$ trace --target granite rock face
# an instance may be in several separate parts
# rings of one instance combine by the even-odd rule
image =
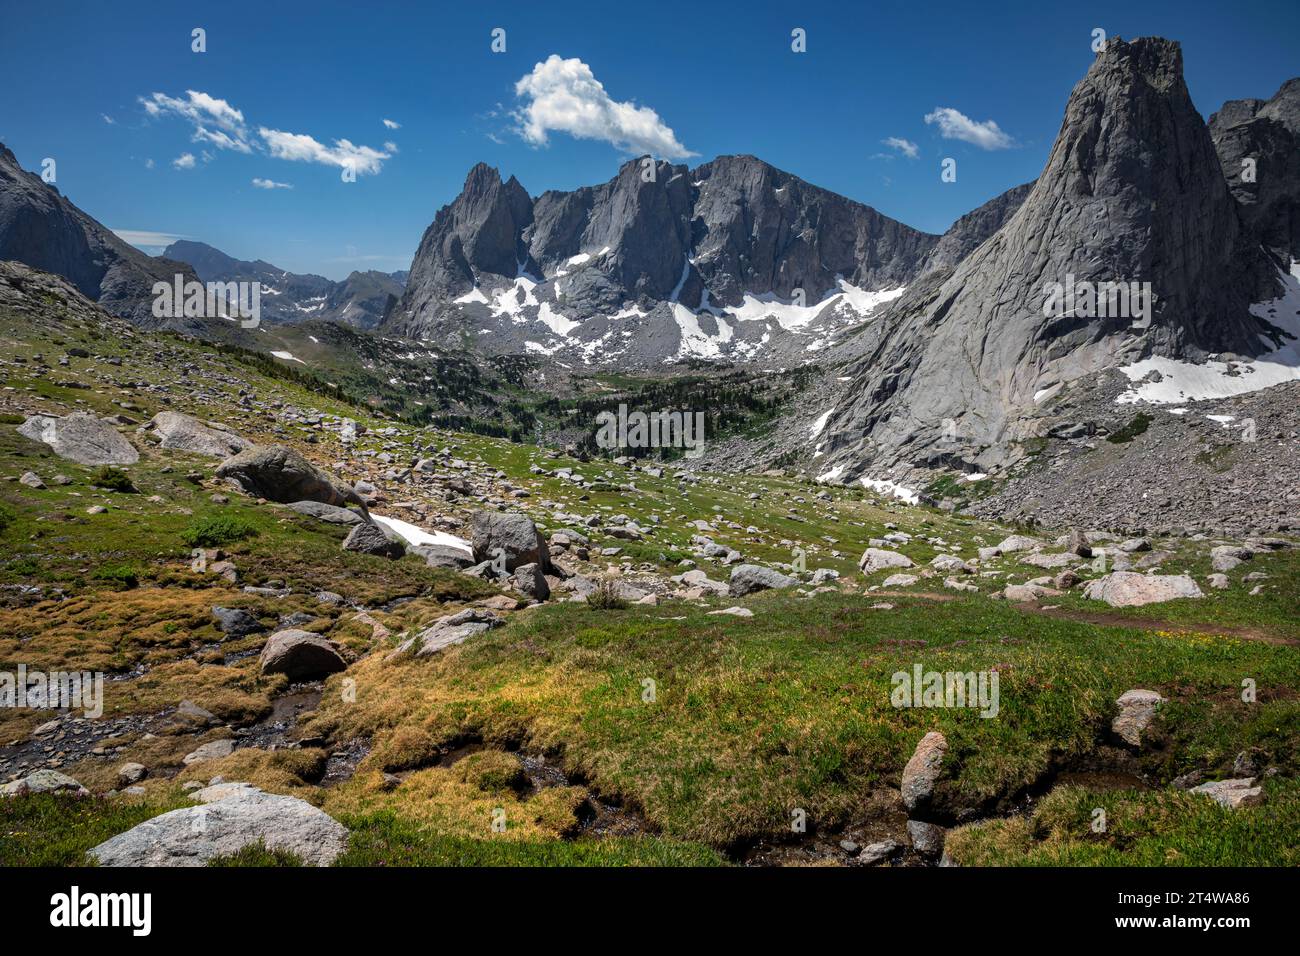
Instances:
[[[183,263],[152,257],[134,248],[67,200],[54,185],[45,183],[40,175],[24,171],[11,151],[0,143],[0,260],[14,260],[67,278],[77,290],[100,305],[105,311],[145,328],[181,326],[152,315],[154,282],[173,283],[178,273],[188,282],[196,278],[191,268]]]
[[[844,465],[846,477],[904,462],[927,468],[959,460],[982,470],[1006,463],[1011,443],[1034,436],[1038,402],[1050,389],[1101,369],[1155,355],[1197,360],[1220,350],[1251,356],[1270,348],[1249,306],[1279,293],[1276,269],[1238,216],[1238,203],[1228,191],[1208,129],[1193,105],[1183,80],[1180,46],[1162,38],[1112,39],[1074,90],[1046,167],[1016,211],[997,232],[953,269],[933,269],[878,318],[875,342],[850,369],[857,380],[832,413],[824,433],[829,465]],[[1151,283],[1149,323],[1137,308],[1093,309],[1050,305],[1051,293],[1082,282]]]
[[[480,163],[472,170],[459,197],[439,212],[421,242],[404,295],[383,324],[384,331],[435,341],[471,339],[481,349],[494,352],[572,353],[585,361],[638,367],[686,358],[749,360],[776,340],[802,351],[809,343],[793,330],[827,333],[862,320],[879,304],[869,294],[899,290],[916,276],[939,237],[917,231],[856,202],[814,186],[750,156],[723,156],[694,169],[644,157],[628,161],[609,182],[568,192],[548,191],[532,201],[519,183]],[[966,246],[954,240],[950,256]]]
[[[1209,128],[1232,195],[1240,205],[1240,216],[1255,232],[1263,243],[1287,262],[1300,258],[1300,77],[1287,81],[1270,100],[1248,99],[1229,101],[1209,119]]]

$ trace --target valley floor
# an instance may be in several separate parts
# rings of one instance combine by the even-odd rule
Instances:
[[[1255,542],[1225,573],[1210,549],[1241,543],[1209,536],[1156,539],[1125,557],[1106,534],[1089,538],[1097,551],[1200,583],[1201,597],[1115,609],[1052,577],[1069,568],[1085,581],[1107,573],[1051,538],[977,558],[1017,529],[777,475],[689,475],[658,466],[569,459],[545,448],[406,425],[323,395],[307,379],[251,366],[183,339],[143,334],[51,301],[40,316],[0,308],[0,672],[79,670],[105,674],[103,716],[15,707],[0,710],[0,781],[55,769],[86,791],[0,796],[0,865],[82,865],[87,851],[155,816],[192,807],[192,792],[220,778],[303,800],[347,827],[347,845],[335,865],[663,865],[792,864],[895,865],[1300,865],[1300,548]],[[531,603],[505,583],[431,566],[415,552],[396,560],[340,549],[348,528],[234,492],[213,474],[220,460],[159,447],[140,426],[168,408],[222,424],[257,444],[286,444],[367,491],[373,512],[467,539],[474,511],[527,513],[544,531],[560,569],[550,601]],[[61,459],[16,430],[29,414],[78,410],[111,417],[142,456],[117,476]],[[897,706],[896,686],[919,665],[923,672],[998,675],[996,716],[974,707]],[[294,682],[259,665],[269,634],[291,626],[329,637],[348,666],[327,678]],[[463,609],[495,612],[505,623],[426,657],[392,654],[403,638]],[[734,596],[717,586],[741,562],[794,574],[801,555],[807,569],[796,586]],[[941,732],[947,746],[919,805],[909,807],[910,759],[928,732]],[[1116,730],[1120,695],[1139,688],[1163,699],[1135,738]],[[215,865],[294,865],[295,854],[254,844],[210,860]],[[1257,793],[1233,807],[1191,788],[1225,779],[1251,779]],[[868,547],[903,556],[909,564],[863,574],[857,562]],[[253,623],[243,634],[224,629],[212,608],[242,609]],[[585,601],[579,583],[605,581],[610,599]],[[194,563],[196,547],[230,571]]]

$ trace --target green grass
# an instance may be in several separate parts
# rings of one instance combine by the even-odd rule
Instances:
[[[479,839],[439,835],[386,811],[344,820],[351,830],[350,848],[334,863],[338,866],[473,866],[484,867],[523,866],[536,867],[549,866],[646,867],[653,866],[694,867],[725,865],[725,859],[705,846],[651,836],[588,838],[572,840],[522,841]]]
[[[236,516],[222,513],[201,518],[182,531],[181,538],[189,547],[217,547],[246,539],[258,535],[258,529],[251,522]]]
[[[1108,442],[1116,444],[1128,443],[1146,432],[1153,418],[1145,413],[1138,413],[1132,419],[1119,429],[1111,433],[1107,437]]]
[[[1171,790],[1097,792],[1078,787],[1061,787],[1049,794],[1029,818],[988,821],[958,829],[949,835],[945,850],[958,864],[980,866],[1260,866],[1293,867],[1300,865],[1300,784],[1293,780],[1266,784],[1263,805],[1230,811],[1203,795]],[[1105,811],[1105,831],[1094,832],[1095,809]]]
[[[79,797],[67,794],[31,794],[19,797],[0,798],[0,867],[25,866],[85,866],[84,852],[112,837],[166,811],[191,804],[178,795],[161,803],[139,803],[101,797]]]
[[[941,785],[951,807],[992,807],[1031,786],[1060,765],[1093,755],[1106,734],[1117,696],[1134,686],[1158,689],[1171,699],[1165,732],[1177,736],[1180,753],[1224,767],[1241,748],[1263,746],[1284,769],[1296,767],[1300,709],[1290,689],[1300,683],[1300,651],[1260,643],[1109,628],[1035,615],[978,596],[943,603],[897,598],[894,610],[868,610],[869,598],[829,594],[807,599],[772,593],[748,601],[755,618],[712,617],[693,605],[629,609],[616,615],[569,605],[542,608],[435,661],[401,666],[366,660],[349,672],[368,693],[354,705],[338,705],[329,693],[316,720],[344,737],[392,725],[415,724],[445,743],[474,734],[489,742],[520,741],[533,750],[562,749],[566,767],[639,809],[667,835],[720,847],[782,832],[792,808],[804,808],[821,825],[849,822],[876,788],[892,788],[917,741],[927,730],[939,729],[950,739],[950,777]],[[999,671],[1001,711],[993,720],[971,710],[897,709],[890,704],[891,676],[916,664],[927,670]],[[1170,776],[1187,768],[1168,754],[1150,756],[1152,772]],[[1237,683],[1246,674],[1262,689],[1256,705],[1239,702]],[[656,683],[654,704],[642,698],[647,677]]]

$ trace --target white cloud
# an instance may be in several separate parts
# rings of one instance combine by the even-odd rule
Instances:
[[[252,179],[252,183],[255,187],[268,190],[279,189],[293,189],[293,184],[279,182],[269,179],[256,177]]]
[[[104,123],[111,125],[116,125],[116,120],[111,117],[107,114],[101,113],[101,117]]]
[[[356,146],[346,139],[336,140],[334,147],[328,147],[306,134],[297,134],[261,127],[258,131],[272,156],[285,160],[313,162],[342,167],[351,167],[357,174],[378,173],[382,167],[382,161],[389,158],[392,154],[364,146]]]
[[[148,230],[135,230],[113,229],[114,234],[131,245],[147,249],[161,249],[178,240],[190,238],[188,236]]]
[[[177,169],[193,169],[195,166],[195,158],[193,154],[186,152],[181,155],[172,161],[172,166]]]
[[[154,160],[151,158],[147,158],[145,161],[145,168],[152,170],[155,166]]]
[[[548,144],[548,134],[553,131],[567,133],[575,138],[605,141],[626,152],[651,154],[670,159],[698,155],[685,148],[653,109],[613,100],[585,63],[576,58],[568,59],[553,54],[516,82],[515,94],[527,102],[514,114],[519,124],[519,133],[528,142],[539,146]]]
[[[395,121],[386,118],[382,120],[383,125],[389,129],[394,130],[401,128],[401,124]]]
[[[881,141],[883,144],[900,152],[908,158],[915,159],[919,154],[918,145],[904,138],[896,137],[889,137]]]
[[[970,143],[986,150],[992,150],[1010,148],[1015,144],[1012,138],[1002,131],[995,121],[976,122],[954,109],[941,106],[925,116],[924,121],[928,124],[937,124],[941,135],[947,139],[955,139]]]
[[[358,174],[379,172],[383,162],[397,152],[396,144],[386,142],[382,151],[344,139],[335,140],[333,146],[326,146],[309,135],[292,133],[263,127],[257,129],[261,144],[250,134],[243,113],[227,101],[199,91],[187,90],[183,99],[156,92],[139,100],[150,117],[177,116],[189,121],[195,127],[191,141],[248,154],[264,150],[276,158],[353,168]],[[179,168],[193,168],[193,157],[187,153],[173,163]],[[385,125],[395,129],[401,125],[386,119]],[[211,153],[203,152],[205,162],[211,158]]]
[[[225,100],[213,97],[203,92],[187,90],[185,99],[175,98],[155,91],[149,98],[140,97],[140,101],[148,115],[155,118],[167,115],[179,116],[189,121],[194,127],[193,142],[209,142],[224,149],[232,149],[246,153],[251,153],[243,113]]]

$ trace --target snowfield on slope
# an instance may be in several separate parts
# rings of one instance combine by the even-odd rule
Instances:
[[[1161,357],[1153,357],[1118,369],[1135,385],[1116,398],[1118,403],[1180,404],[1187,401],[1228,398],[1300,379],[1300,261],[1293,262],[1289,274],[1281,273],[1285,293],[1281,297],[1251,306],[1252,314],[1280,328],[1292,337],[1286,344],[1253,360],[1223,362],[1215,361],[1198,364]],[[1141,381],[1152,372],[1158,373],[1160,381]]]

